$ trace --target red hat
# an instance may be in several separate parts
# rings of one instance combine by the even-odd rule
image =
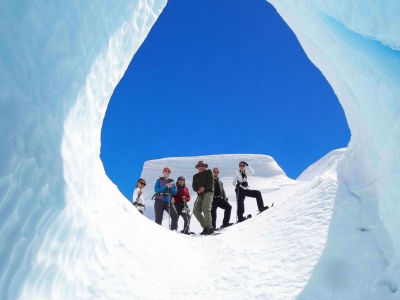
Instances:
[[[169,167],[165,167],[163,170],[163,172],[167,171],[171,171]]]

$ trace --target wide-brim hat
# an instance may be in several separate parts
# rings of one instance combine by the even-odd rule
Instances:
[[[201,161],[198,161],[197,165],[194,167],[197,168],[200,166],[206,166],[204,167],[208,168],[208,164],[206,164],[203,160],[199,160]]]

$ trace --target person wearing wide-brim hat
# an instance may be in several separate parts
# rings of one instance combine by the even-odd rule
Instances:
[[[193,209],[193,213],[200,224],[203,228],[202,234],[207,235],[213,233],[213,229],[212,222],[211,212],[214,190],[214,179],[213,172],[208,169],[208,165],[204,161],[200,160],[195,167],[199,172],[193,176],[192,188],[196,192],[198,196]]]

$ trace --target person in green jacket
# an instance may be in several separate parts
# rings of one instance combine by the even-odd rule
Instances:
[[[192,187],[198,196],[193,209],[193,213],[200,224],[203,228],[203,232],[200,234],[207,235],[214,233],[212,222],[211,212],[214,190],[214,179],[213,172],[208,168],[208,164],[201,160],[200,162],[194,167],[198,169],[198,173],[193,176]]]

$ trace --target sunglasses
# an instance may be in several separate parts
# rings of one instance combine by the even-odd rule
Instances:
[[[219,173],[219,171],[214,171],[214,173]]]
[[[167,170],[163,172],[171,173],[171,171]]]
[[[138,182],[143,186],[146,186],[146,183],[142,182]]]
[[[198,165],[198,167],[205,167],[205,165]]]
[[[246,165],[239,165],[240,167],[244,167]]]

